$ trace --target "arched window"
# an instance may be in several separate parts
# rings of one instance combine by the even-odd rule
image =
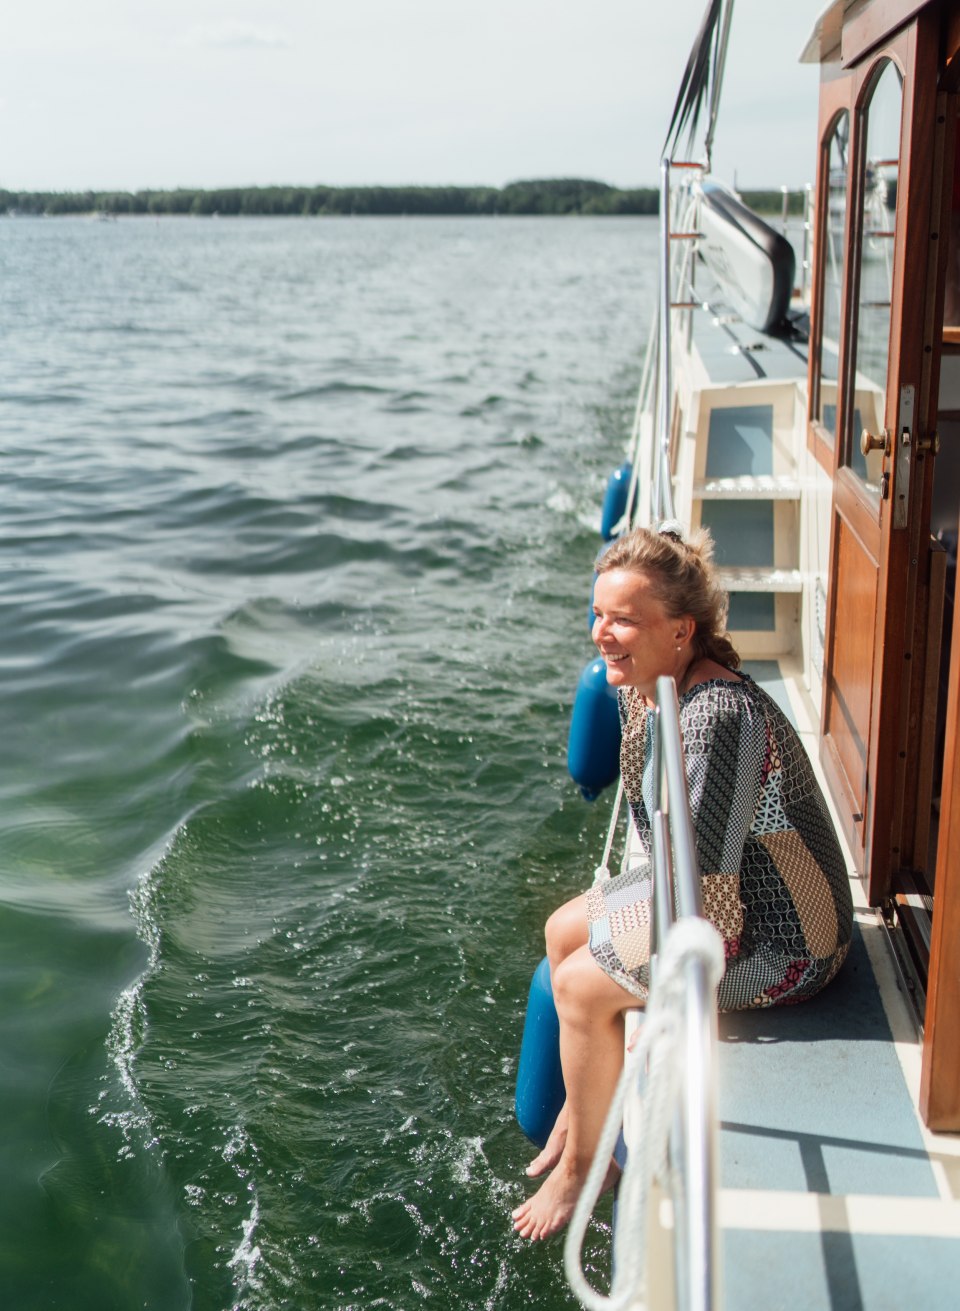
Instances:
[[[835,442],[837,427],[837,387],[845,256],[850,134],[850,116],[844,109],[836,119],[824,145],[824,164],[822,175],[825,179],[827,197],[821,222],[822,290],[819,347],[819,385],[816,417],[824,433]]]
[[[866,143],[859,160],[857,246],[857,306],[851,356],[851,379],[849,439],[844,460],[872,498],[879,498],[882,469],[893,279],[893,265],[902,109],[902,75],[894,62],[886,60],[879,64],[860,112],[861,120],[860,140]],[[864,430],[873,435],[873,447],[864,455],[859,441]]]

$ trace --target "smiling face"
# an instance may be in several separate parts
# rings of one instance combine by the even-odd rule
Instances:
[[[690,616],[671,618],[660,601],[653,594],[649,576],[632,570],[616,569],[598,575],[594,594],[594,620],[592,636],[606,665],[608,683],[614,686],[635,686],[647,697],[653,700],[657,677],[669,674],[679,680],[690,664],[695,624]]]

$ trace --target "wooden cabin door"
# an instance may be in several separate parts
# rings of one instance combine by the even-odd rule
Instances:
[[[927,986],[919,1107],[927,1126],[939,1130],[960,1131],[960,888],[960,617],[954,577],[948,610],[952,607],[952,634],[948,631],[948,692],[944,716],[944,753],[931,941]],[[954,129],[953,149],[947,142],[946,157],[953,160],[949,205],[950,250],[944,310],[944,342],[953,352],[960,342],[960,138],[960,8],[955,6],[945,13],[941,86],[946,120]],[[958,434],[950,415],[943,435],[954,451],[944,450],[949,459],[938,461],[937,482],[948,496],[934,496],[935,513],[944,499],[960,521],[957,503],[960,496],[953,459]],[[956,409],[955,392],[948,385],[946,405],[940,404],[948,412]]]
[[[929,534],[924,523],[923,472],[936,406],[931,407],[932,311],[927,294],[936,265],[931,226],[938,49],[937,17],[926,9],[888,38],[879,39],[867,22],[845,28],[843,54],[849,177],[846,200],[848,215],[836,392],[834,480],[824,673],[823,762],[853,852],[873,905],[887,896],[900,863],[905,781],[914,729],[910,723],[910,693],[915,658],[915,610],[922,603]]]

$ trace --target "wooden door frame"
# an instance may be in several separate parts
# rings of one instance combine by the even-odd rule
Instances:
[[[955,605],[947,709],[947,731],[941,799],[940,826],[921,1071],[920,1112],[930,1129],[960,1130],[960,973],[956,967],[960,951],[960,605]]]
[[[920,1113],[931,1129],[960,1130],[960,973],[956,967],[960,951],[960,606],[955,604],[947,711],[947,730],[941,798],[940,827],[921,1070]]]
[[[902,257],[895,268],[902,314],[890,343],[890,358],[899,358],[904,332],[921,344],[915,420],[921,436],[936,432],[947,243],[939,238],[949,230],[951,189],[943,183],[945,160],[954,158],[953,144],[960,104],[960,9],[933,1],[915,19],[923,44],[923,62],[914,64],[915,83],[910,92],[911,131],[904,138],[914,154],[908,160],[910,186],[898,189],[898,224],[906,222],[897,244],[921,258],[924,275],[904,294]],[[926,572],[933,460],[913,453],[907,530],[899,532],[903,542],[890,544],[892,514],[881,525],[881,556],[886,562],[877,592],[887,602],[883,625],[877,624],[877,643],[892,639],[905,659],[889,663],[878,704],[897,706],[897,712],[877,735],[872,706],[868,769],[875,769],[883,750],[896,758],[890,791],[899,803],[892,807],[886,858],[861,867],[873,903],[884,899],[897,867],[913,859],[913,834],[924,821],[916,799],[905,807],[910,721],[929,713],[929,688],[923,688],[922,670],[929,670],[931,652],[923,655],[916,605]],[[940,826],[921,1073],[919,1110],[930,1129],[960,1131],[960,594],[955,602],[948,690]],[[863,87],[863,70],[874,66],[891,29],[910,19],[919,6],[911,0],[877,0],[844,28],[842,65],[863,61],[863,69],[828,66],[821,88],[817,234],[822,238],[827,191],[823,142],[840,109],[853,113]],[[846,401],[838,394],[838,422],[831,469],[825,437],[816,427],[819,351],[819,289],[815,283],[810,356],[810,448],[820,464],[835,476],[843,448]],[[852,308],[851,271],[859,198],[850,196],[857,171],[851,170],[844,277],[845,321]],[[831,534],[831,578],[836,550],[837,516],[834,510]],[[828,611],[827,643],[834,642],[835,604]],[[888,594],[891,575],[900,583],[893,598]],[[829,755],[824,753],[824,769],[831,774]],[[846,342],[841,342],[841,359],[847,358]],[[884,545],[896,545],[896,551],[887,555]],[[904,191],[910,200],[900,209]],[[904,120],[908,110],[905,87]]]
[[[854,372],[849,350],[850,328],[845,327],[838,382],[838,419],[834,458],[834,506],[831,530],[830,576],[832,599],[828,609],[825,649],[825,683],[830,677],[837,640],[839,599],[835,583],[841,508],[847,524],[877,563],[877,600],[866,733],[865,788],[863,812],[853,812],[845,770],[829,737],[829,714],[838,710],[835,691],[824,695],[822,760],[871,903],[879,904],[888,896],[901,861],[901,831],[910,721],[910,695],[918,572],[927,562],[921,549],[920,524],[926,479],[913,452],[906,528],[893,529],[892,507],[898,494],[894,459],[884,463],[893,481],[886,511],[863,491],[857,479],[843,468],[842,456],[850,441]],[[933,374],[925,358],[932,348],[923,333],[929,316],[926,280],[909,277],[904,252],[928,251],[931,239],[931,178],[940,9],[933,4],[890,38],[875,42],[868,57],[843,75],[847,107],[851,114],[853,158],[848,206],[850,217],[845,251],[845,315],[852,323],[859,292],[859,246],[862,222],[863,105],[872,88],[879,63],[891,57],[904,75],[897,201],[897,225],[891,303],[900,309],[892,315],[888,358],[898,363],[887,376],[886,416],[898,416],[901,387],[913,385],[917,404],[914,430],[930,431],[936,415],[936,397],[929,388]],[[840,108],[831,95],[832,118]],[[865,545],[872,537],[877,548]]]
[[[960,900],[960,596],[955,597],[949,676],[939,833],[920,1085],[920,1113],[932,1130],[960,1130]],[[955,162],[955,139],[960,99],[960,10],[947,15],[944,27],[944,50],[954,56],[945,74],[940,114],[945,126],[940,155]],[[945,241],[939,259],[935,324],[942,324],[947,245]],[[948,232],[951,207],[951,187],[941,185],[940,232]]]

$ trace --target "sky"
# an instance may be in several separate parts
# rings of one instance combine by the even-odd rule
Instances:
[[[6,6],[0,44],[0,187],[12,190],[84,190],[271,185],[505,184],[522,178],[587,177],[626,187],[656,185],[660,153],[678,85],[707,0],[396,0],[32,0]],[[814,179],[818,69],[797,62],[825,0],[737,0],[713,171],[742,187],[799,186]]]

